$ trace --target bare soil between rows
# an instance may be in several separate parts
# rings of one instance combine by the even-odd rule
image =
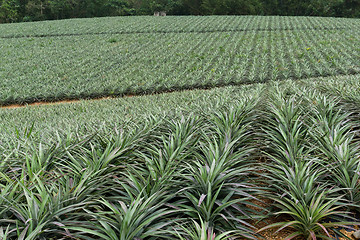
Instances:
[[[294,232],[295,232],[295,230],[289,227],[278,231],[279,227],[275,228],[271,228],[264,230],[260,232],[259,233],[260,236],[267,240],[283,240],[288,236]],[[290,218],[282,215],[280,216],[272,216],[264,219],[264,220],[257,222],[251,222],[251,223],[257,230],[275,223],[282,222],[288,222],[294,220]],[[262,199],[262,201],[254,201],[257,205],[262,207],[265,208],[269,208],[273,203],[271,200],[267,199]],[[337,229],[343,234],[352,240],[357,240],[351,235],[356,231],[348,231],[344,229]],[[334,232],[330,231],[329,232],[330,234],[334,240],[348,240],[347,238],[341,237],[336,238]],[[296,238],[292,238],[292,240],[304,240],[303,237],[294,237]],[[254,206],[249,206],[249,208],[251,208],[255,210],[260,210],[253,207]]]

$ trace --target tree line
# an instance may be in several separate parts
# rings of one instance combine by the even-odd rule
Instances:
[[[252,0],[0,0],[0,23],[47,20],[74,18],[111,16],[140,15],[149,15],[156,11],[164,11],[171,15],[288,15],[349,17],[360,17],[360,0]]]

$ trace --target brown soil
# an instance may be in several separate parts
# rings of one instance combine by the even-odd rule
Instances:
[[[349,231],[344,230],[346,229],[341,229],[340,232],[344,234],[346,236],[352,240],[356,240],[355,239],[352,235],[355,231],[356,230],[352,231],[347,230]],[[340,240],[349,240],[346,238],[342,237],[340,238],[338,239]],[[357,230],[359,229],[359,226],[357,226],[353,227]]]
[[[355,240],[355,238],[351,235],[356,231],[349,232],[344,229],[341,229],[340,232],[341,232],[346,236],[353,240]],[[346,240],[346,238],[338,238],[341,240]]]
[[[258,233],[265,239],[268,240],[282,240],[294,232],[292,228],[289,227],[277,232],[278,228],[272,228],[264,230]],[[252,225],[256,227],[257,230],[260,230],[262,228],[274,223],[290,221],[290,219],[288,219],[283,216],[273,216],[256,223],[255,221],[251,222]],[[251,202],[261,207],[266,208],[273,204],[273,201],[269,199],[263,199],[260,201],[254,200]],[[249,205],[248,207],[257,211],[260,211],[260,208],[256,208],[256,207]],[[297,237],[299,238],[293,238],[293,240],[302,240],[302,238]]]
[[[273,228],[272,228],[259,232],[260,236],[267,240],[282,240],[294,232],[294,229],[288,227],[277,232],[277,230],[280,228],[279,227]],[[292,220],[283,216],[272,216],[259,222],[254,221],[250,222],[254,227],[258,230],[269,225],[280,222],[287,222]],[[273,201],[269,199],[263,199],[260,201],[254,200],[251,202],[263,208],[267,208],[273,204]],[[355,231],[347,231],[344,229],[340,229],[340,233],[341,232],[346,236],[352,240],[355,240],[352,235]],[[248,207],[257,211],[260,211],[260,208],[257,208],[251,205],[248,205]],[[292,240],[304,240],[303,237],[295,237],[297,238],[292,238]],[[347,239],[342,237],[338,239],[341,240],[349,240]],[[356,226],[354,227],[357,229],[360,227]],[[332,236],[332,232],[328,232],[331,234]]]
[[[50,105],[54,105],[70,103],[74,103],[82,101],[93,101],[109,99],[113,98],[111,97],[102,97],[104,98],[90,99],[85,99],[69,100],[65,100],[50,102],[38,102],[27,104],[22,105],[20,104],[13,104],[5,106],[0,106],[1,109],[13,109],[25,107],[29,106],[33,106]],[[130,95],[128,96],[125,97],[134,97]]]

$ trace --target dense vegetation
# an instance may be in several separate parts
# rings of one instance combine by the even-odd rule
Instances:
[[[303,239],[325,239],[340,233],[334,226],[350,227],[359,208],[359,121],[359,75],[342,78],[334,77],[306,80],[296,83],[292,81],[260,85],[256,88],[238,87],[211,90],[208,96],[205,91],[166,94],[152,97],[165,105],[169,99],[174,102],[165,112],[171,112],[171,107],[180,110],[169,115],[161,113],[151,116],[140,111],[152,105],[143,102],[150,99],[146,96],[120,101],[129,101],[134,110],[125,110],[128,115],[134,114],[129,124],[95,131],[56,133],[60,125],[52,129],[52,140],[38,142],[38,135],[45,129],[29,128],[24,132],[20,131],[2,145],[0,182],[1,186],[0,198],[1,236],[6,239],[60,239],[64,238],[93,239],[231,239],[238,237],[260,240],[263,229],[258,232],[254,225],[259,220],[276,215],[284,216],[279,221],[266,227],[294,229],[289,237],[298,235]],[[54,114],[58,106],[27,109],[2,110],[4,120],[11,119],[11,115],[27,118],[30,111],[35,117],[50,108],[50,113],[55,119],[36,120],[35,124],[54,121],[63,117]],[[92,109],[100,115],[103,110],[87,102],[68,104],[72,108]],[[192,94],[201,98],[194,106],[183,105],[186,97]],[[59,113],[63,113],[66,108],[60,106]],[[112,104],[105,103],[109,110],[113,108]],[[118,114],[109,112],[107,118]],[[343,96],[336,94],[341,88]],[[267,206],[257,204],[266,201]]]
[[[151,93],[197,88],[205,88],[217,86],[247,84],[272,80],[295,79],[343,74],[354,74],[360,72],[360,21],[356,19],[347,19],[304,17],[289,17],[267,16],[263,17],[245,16],[221,16],[199,17],[126,17],[64,20],[60,21],[0,25],[0,53],[2,61],[0,68],[0,105],[67,99]]]
[[[0,108],[0,239],[23,239],[27,240],[60,239],[158,240],[167,239],[196,240],[270,239],[265,233],[271,228],[286,239],[331,239],[342,236],[345,229],[352,229],[359,224],[360,194],[360,112],[359,19],[291,17],[216,16],[212,17],[127,17],[12,24],[0,25],[0,93],[2,105],[56,99],[122,95],[127,93],[144,94],[186,89],[193,90],[148,95],[16,108]]]
[[[30,21],[73,18],[94,17],[128,15],[147,15],[151,14],[155,11],[165,11],[169,14],[174,15],[290,15],[325,16],[348,17],[360,17],[360,2],[356,0],[304,0],[302,1],[292,0],[192,0],[0,0],[0,23],[9,22]]]
[[[265,84],[254,84],[239,86],[232,86],[202,90],[193,90],[151,95],[117,98],[110,98],[99,100],[87,100],[71,103],[35,106],[27,106],[19,108],[0,109],[0,127],[2,131],[0,135],[0,145],[6,148],[6,143],[13,139],[23,136],[32,128],[32,138],[40,142],[52,142],[57,140],[55,130],[64,136],[75,132],[80,135],[97,132],[101,135],[105,132],[120,128],[127,130],[136,125],[141,125],[144,120],[150,116],[161,118],[167,117],[177,119],[182,115],[188,116],[189,114],[204,115],[236,105],[240,100],[251,96],[255,99],[264,92],[267,86],[271,86],[277,82],[269,82]],[[341,98],[345,102],[360,102],[360,87],[359,74],[355,75],[303,79],[295,81],[286,80],[282,83],[289,89],[301,88],[305,86],[324,93]]]

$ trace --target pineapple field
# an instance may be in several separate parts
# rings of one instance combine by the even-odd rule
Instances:
[[[355,239],[351,234],[359,230],[360,219],[360,19],[325,18],[313,17],[248,16],[170,17],[119,17],[54,21],[0,25],[0,120],[0,239],[74,239],[149,240],[178,239],[183,240],[284,239]],[[59,100],[79,100],[75,102],[28,105],[37,102],[53,102]]]
[[[297,79],[314,77],[355,74],[360,72],[359,62],[360,42],[360,24],[358,19],[349,19],[298,17],[256,17],[217,16],[213,17],[171,17],[158,20],[152,17],[132,17],[78,20],[70,20],[0,25],[1,64],[0,69],[0,105],[21,104],[42,101],[52,101],[113,96],[147,94],[197,88],[206,88],[267,82],[272,80]]]

